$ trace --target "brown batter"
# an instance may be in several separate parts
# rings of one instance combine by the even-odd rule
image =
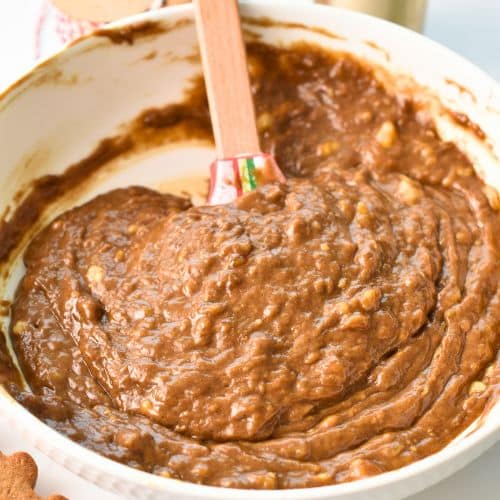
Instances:
[[[308,46],[287,51],[254,44],[249,48],[259,124],[265,150],[273,153],[290,181],[285,185],[269,184],[228,206],[191,207],[188,200],[138,187],[113,191],[59,217],[35,238],[25,255],[26,272],[12,309],[11,335],[22,368],[33,393],[13,390],[17,398],[48,424],[86,446],[120,462],[158,474],[206,484],[244,488],[294,488],[345,482],[397,468],[441,449],[478,416],[497,389],[495,378],[500,339],[499,238],[498,198],[475,175],[468,159],[452,144],[443,142],[410,101],[388,95],[366,67],[344,55],[332,55]],[[146,115],[146,126],[171,126],[187,119],[205,127],[208,113],[191,102]]]

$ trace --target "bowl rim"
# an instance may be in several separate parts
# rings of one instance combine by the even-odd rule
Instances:
[[[23,434],[31,436],[36,446],[50,456],[50,452],[45,451],[42,443],[48,441],[55,448],[64,450],[65,455],[83,464],[90,469],[96,469],[116,479],[159,492],[182,495],[187,494],[205,498],[234,500],[235,495],[242,500],[253,500],[257,498],[264,500],[279,498],[280,492],[288,499],[297,500],[336,498],[340,496],[372,492],[421,475],[467,452],[473,458],[500,440],[500,419],[493,424],[478,427],[458,441],[453,441],[436,453],[395,470],[351,482],[316,487],[281,490],[266,490],[227,488],[198,484],[172,478],[166,478],[138,470],[110,459],[91,450],[63,435],[40,420],[14,399],[0,383],[0,407]],[[365,14],[327,5],[303,3],[290,3],[279,0],[242,0],[242,4],[251,8],[279,7],[290,12],[302,12],[309,9],[331,14],[339,11],[346,18],[366,18],[417,42],[426,44],[443,55],[453,57],[462,66],[496,90],[500,90],[499,84],[489,75],[462,56],[421,34],[388,21]],[[71,54],[71,50],[97,37],[94,33],[90,33],[67,44],[56,52],[42,59],[27,72],[0,92],[0,103],[6,99],[24,83],[29,81],[36,71],[58,60],[62,55]],[[148,21],[161,22],[177,15],[192,15],[193,7],[189,3],[130,16],[106,25],[106,30],[114,30]],[[308,20],[304,19],[305,28],[309,27]],[[447,477],[445,472],[439,479]],[[493,407],[500,406],[498,401]],[[68,468],[66,459],[64,466]]]
[[[241,500],[253,500],[257,498],[265,500],[276,499],[279,492],[286,494],[286,498],[294,500],[325,499],[351,494],[368,492],[381,487],[386,487],[421,475],[468,451],[472,452],[486,441],[485,450],[496,443],[500,436],[500,421],[496,426],[480,427],[471,434],[460,441],[447,446],[434,454],[400,468],[370,477],[350,482],[316,487],[281,490],[266,490],[227,488],[198,484],[172,478],[166,478],[142,471],[114,461],[87,448],[55,430],[40,420],[19,403],[0,384],[0,407],[4,407],[11,417],[16,419],[15,424],[24,433],[32,436],[37,431],[45,433],[44,441],[50,441],[53,447],[64,450],[65,455],[91,468],[96,468],[117,479],[162,492],[197,495],[201,498],[217,500],[234,500],[235,495]],[[39,447],[40,438],[35,438],[35,445]],[[439,479],[445,479],[445,474]]]

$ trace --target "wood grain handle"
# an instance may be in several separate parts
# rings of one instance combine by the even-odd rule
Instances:
[[[196,23],[203,65],[217,155],[219,159],[228,158],[247,153],[256,153],[260,151],[254,108],[249,79],[245,48],[243,40],[237,0],[194,0]]]

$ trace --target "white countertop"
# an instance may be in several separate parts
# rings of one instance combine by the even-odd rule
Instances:
[[[461,53],[500,82],[500,0],[430,0],[425,32],[429,36]],[[0,0],[0,91],[20,76],[32,66],[34,55],[34,28],[42,0]],[[411,500],[440,500],[450,498],[457,500],[492,500],[500,498],[500,442],[467,467],[433,487],[411,498]],[[60,493],[73,500],[119,500],[118,496],[106,492],[74,475],[44,456],[19,436],[11,434],[0,414],[0,450],[5,453],[23,450],[30,452],[37,461],[39,468],[39,477],[37,492],[41,494]]]

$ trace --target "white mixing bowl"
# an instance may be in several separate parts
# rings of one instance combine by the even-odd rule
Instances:
[[[58,173],[90,153],[101,138],[118,134],[121,125],[133,119],[144,109],[179,100],[190,78],[201,71],[196,56],[196,42],[191,6],[186,5],[138,16],[117,24],[115,29],[144,21],[159,22],[166,30],[151,29],[148,35],[137,37],[132,45],[114,43],[109,37],[91,36],[79,41],[37,67],[0,97],[0,213],[13,202],[14,193],[31,180],[45,174]],[[497,84],[461,57],[415,33],[375,18],[329,7],[268,1],[244,3],[241,13],[249,19],[266,18],[278,21],[276,25],[247,22],[247,31],[260,34],[264,41],[275,44],[306,40],[363,57],[400,76],[394,82],[407,85],[409,75],[420,84],[420,95],[435,95],[446,107],[466,114],[482,128],[489,140],[482,141],[450,120],[448,115],[431,99],[441,133],[467,151],[478,170],[492,186],[500,187],[500,90]],[[472,460],[494,443],[500,435],[500,404],[496,405],[484,418],[439,453],[398,470],[347,484],[285,491],[255,491],[215,488],[155,476],[126,467],[87,450],[51,429],[29,413],[0,388],[0,411],[6,415],[13,428],[22,433],[45,453],[71,470],[107,489],[135,498],[259,500],[348,498],[387,499],[408,496],[444,478]],[[184,143],[134,152],[113,161],[93,179],[58,202],[43,218],[42,224],[67,207],[114,187],[140,184],[181,189],[187,186],[181,179],[203,178],[212,155],[209,144]],[[0,285],[2,298],[11,298],[23,269],[18,256],[11,264],[9,274]]]

